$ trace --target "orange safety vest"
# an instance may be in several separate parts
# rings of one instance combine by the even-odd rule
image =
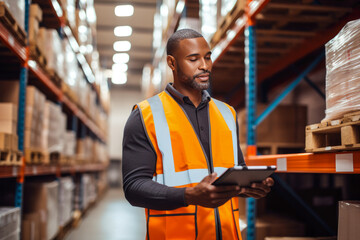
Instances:
[[[153,180],[171,187],[179,188],[196,186],[203,178],[213,171],[220,174],[228,168],[238,164],[236,121],[235,110],[226,104],[212,98],[209,103],[209,117],[211,150],[210,159],[208,159],[200,141],[191,123],[183,109],[167,92],[163,91],[159,94],[136,105],[140,110],[142,120],[146,133],[154,148],[157,156],[156,169]],[[219,207],[214,209],[191,205],[173,210],[158,210],[146,209],[147,229],[147,240],[193,239],[202,240],[221,239],[226,240],[241,239],[239,225],[238,198],[234,198]],[[209,169],[208,161],[212,161],[213,169]]]

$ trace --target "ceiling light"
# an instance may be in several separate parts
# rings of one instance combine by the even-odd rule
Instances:
[[[132,28],[129,26],[118,26],[114,28],[114,32],[115,36],[119,37],[123,37],[130,36],[132,33]]]
[[[124,72],[116,72],[112,71],[112,83],[115,84],[125,84],[127,81],[127,74]]]
[[[128,69],[128,65],[124,63],[121,63],[117,64],[113,64],[112,67],[112,71],[113,75],[114,73],[116,74],[118,72],[126,72]]]
[[[132,16],[134,12],[134,7],[131,5],[119,5],[115,7],[115,15],[119,17],[123,17]]]
[[[128,41],[118,41],[114,43],[113,46],[114,50],[120,52],[125,51],[129,51],[131,48],[131,43]]]
[[[127,63],[129,60],[129,54],[125,53],[117,53],[113,55],[113,62],[116,63]]]

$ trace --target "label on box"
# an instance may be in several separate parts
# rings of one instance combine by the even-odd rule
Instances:
[[[336,172],[352,172],[354,171],[353,162],[353,154],[351,153],[347,154],[336,154]]]
[[[277,158],[277,170],[280,171],[287,171],[287,158]]]

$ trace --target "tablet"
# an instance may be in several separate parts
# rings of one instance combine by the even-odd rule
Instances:
[[[213,185],[219,186],[220,185],[238,185],[244,187],[246,187],[251,185],[251,183],[257,182],[261,182],[271,175],[276,169],[276,166],[252,166],[244,167],[240,166],[236,166],[228,169],[213,182]]]

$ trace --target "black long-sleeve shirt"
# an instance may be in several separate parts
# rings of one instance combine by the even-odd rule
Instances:
[[[131,113],[124,130],[123,147],[123,161],[122,165],[123,177],[123,185],[126,198],[132,205],[147,208],[159,210],[170,210],[186,206],[185,199],[185,188],[175,188],[160,184],[152,180],[156,167],[156,153],[146,135],[145,131],[138,108]],[[169,83],[165,90],[169,93],[186,112],[203,146],[209,160],[210,158],[210,149],[209,136],[210,132],[209,125],[209,117],[208,110],[210,97],[206,90],[202,92],[202,100],[198,107],[194,106],[189,97],[185,96],[180,93]],[[238,144],[238,161],[239,165],[245,165],[241,150]]]

